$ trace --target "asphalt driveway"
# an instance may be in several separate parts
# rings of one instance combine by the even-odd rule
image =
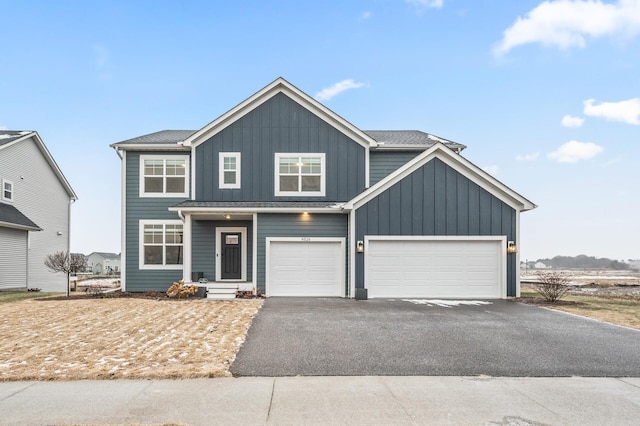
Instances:
[[[566,376],[616,377],[628,376],[640,377],[640,332],[541,308],[504,300],[496,300],[486,304],[448,307],[431,303],[419,304],[401,300],[376,300],[359,301],[335,298],[269,298],[257,315],[231,369],[232,374],[240,376],[388,375],[401,376],[405,375],[436,376],[444,375],[535,376],[541,377]]]

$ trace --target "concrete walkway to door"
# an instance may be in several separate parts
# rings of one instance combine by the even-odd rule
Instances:
[[[552,377],[567,376],[616,377],[640,377],[640,332],[558,312],[505,300],[482,301],[478,303],[450,307],[425,300],[413,301],[379,299],[363,301],[335,298],[268,298],[256,317],[231,369],[232,374],[239,376],[448,376]]]

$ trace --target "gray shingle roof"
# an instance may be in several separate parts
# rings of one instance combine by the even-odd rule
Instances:
[[[266,208],[330,208],[339,203],[333,202],[302,202],[293,201],[271,202],[246,202],[242,201],[230,202],[206,201],[195,201],[187,200],[172,207],[183,208]]]
[[[195,132],[194,130],[164,130],[141,136],[116,143],[112,146],[135,144],[144,145],[153,144],[171,144],[175,145],[179,142],[183,141],[189,136]]]
[[[435,144],[435,142],[440,142],[452,149],[463,149],[467,146],[421,131],[415,130],[364,130],[363,132],[378,142],[382,147],[405,146],[409,146],[414,145],[418,148],[423,147],[429,147]]]
[[[94,252],[89,255],[96,254],[100,256],[105,259],[120,259],[120,255],[115,253],[99,252]]]
[[[8,144],[32,132],[30,131],[18,131],[4,130],[0,130],[0,147],[4,145]]]
[[[14,225],[20,228],[25,228],[31,230],[41,230],[41,228],[32,221],[15,207],[12,205],[4,203],[0,203],[0,223],[6,223],[4,224]]]

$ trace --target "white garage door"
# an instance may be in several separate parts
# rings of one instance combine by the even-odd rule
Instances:
[[[344,296],[344,279],[345,275],[344,240],[340,239],[307,238],[303,240],[294,240],[267,239],[266,292],[268,296]]]
[[[368,290],[368,297],[449,298],[502,298],[506,295],[505,273],[506,269],[501,240],[417,239],[369,239],[365,254],[365,286]]]

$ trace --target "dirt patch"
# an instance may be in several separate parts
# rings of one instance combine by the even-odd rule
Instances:
[[[136,297],[124,297],[97,299],[76,297],[71,299],[41,301],[29,300],[3,305],[0,321],[0,381],[17,380],[51,380],[185,378],[230,376],[228,369],[245,337],[252,319],[264,302],[260,300],[215,301],[203,299],[174,300]]]

